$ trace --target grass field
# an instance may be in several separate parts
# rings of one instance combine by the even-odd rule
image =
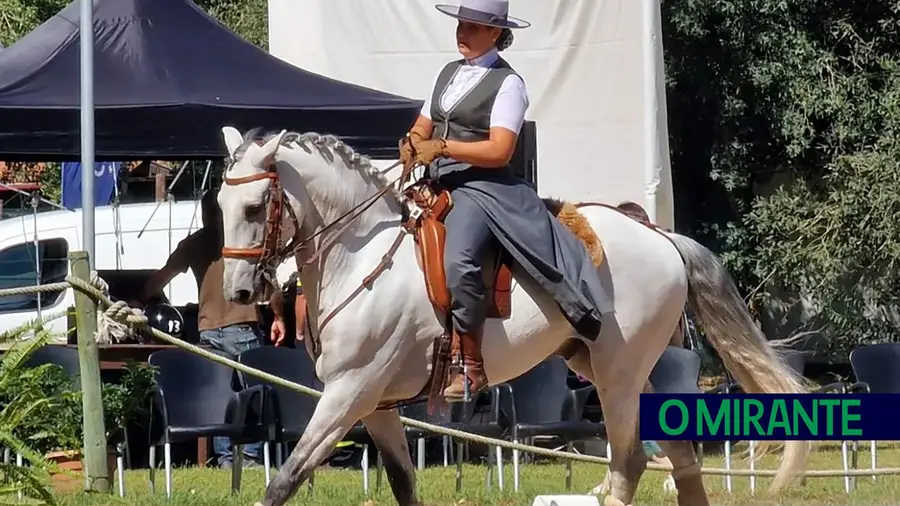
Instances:
[[[151,496],[148,491],[147,470],[126,472],[126,497],[77,494],[57,496],[61,505],[90,506],[105,504],[190,506],[195,505],[248,506],[261,499],[264,492],[264,475],[261,469],[245,470],[241,495],[230,496],[230,472],[214,469],[186,468],[173,471],[174,496],[172,501],[166,501],[164,491],[164,473],[157,473],[157,493]],[[419,497],[430,506],[496,505],[501,506],[530,505],[535,495],[565,493],[564,467],[560,462],[522,465],[520,492],[511,492],[511,465],[504,465],[506,491],[497,491],[496,482],[490,491],[485,486],[485,467],[472,465],[463,469],[463,493],[455,493],[455,468],[433,467],[417,474]],[[869,477],[857,477],[857,489],[848,496],[844,491],[842,478],[810,478],[805,485],[796,484],[786,493],[775,499],[766,499],[764,493],[769,482],[764,478],[758,478],[756,496],[749,494],[749,477],[733,477],[734,494],[725,493],[724,477],[706,477],[705,481],[713,505],[752,505],[775,504],[812,506],[825,505],[852,505],[867,506],[900,504],[900,476],[883,476],[874,481]],[[290,504],[317,505],[389,505],[394,503],[386,479],[380,491],[375,491],[375,472],[370,473],[370,497],[366,497],[362,490],[361,471],[325,468],[317,472],[313,493],[305,485]],[[649,471],[644,475],[634,505],[675,505],[675,497],[662,492],[664,473]],[[597,465],[575,464],[572,493],[585,493],[601,482],[606,468]],[[810,469],[840,469],[840,453],[836,447],[819,449],[812,456]],[[879,467],[900,467],[900,448],[879,449]],[[709,455],[704,463],[708,466],[722,467],[722,457]],[[771,469],[777,465],[774,457],[768,457],[757,467]],[[863,451],[860,455],[860,468],[869,463],[869,454]],[[746,461],[740,461],[734,467],[746,468]]]

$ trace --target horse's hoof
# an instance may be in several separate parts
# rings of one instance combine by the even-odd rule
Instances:
[[[593,489],[592,488],[591,492],[588,494],[597,496],[607,494],[608,492],[608,488],[607,488],[605,483],[602,484],[597,486]]]
[[[672,494],[677,494],[677,488],[674,479],[670,473],[664,482],[663,489],[665,493]]]
[[[626,505],[621,501],[615,498],[611,495],[607,495],[604,499],[603,506],[629,506],[631,505]]]

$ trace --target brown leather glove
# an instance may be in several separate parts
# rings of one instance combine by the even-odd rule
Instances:
[[[414,150],[413,145],[416,138],[407,134],[400,142],[399,147],[400,157],[399,159],[403,166],[406,167],[412,162]]]
[[[436,159],[440,157],[444,157],[448,155],[447,150],[447,145],[445,139],[434,139],[430,140],[421,141],[415,145],[415,160],[416,162],[426,166],[430,164]]]

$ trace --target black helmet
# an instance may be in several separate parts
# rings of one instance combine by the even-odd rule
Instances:
[[[177,338],[181,337],[184,330],[184,320],[180,312],[174,307],[169,304],[163,303],[149,304],[144,310],[143,314],[147,317],[149,325],[153,328]]]

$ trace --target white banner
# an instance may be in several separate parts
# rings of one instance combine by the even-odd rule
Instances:
[[[644,205],[661,226],[672,227],[674,223],[662,63],[661,33],[658,0],[511,0],[510,15],[531,21],[531,28],[515,31],[515,43],[501,55],[523,76],[532,102],[526,118],[538,122],[538,184],[541,195],[575,200],[597,200],[613,204],[629,199]],[[455,20],[438,12],[431,0],[269,0],[270,51],[276,56],[302,68],[332,78],[417,99],[425,99],[437,71],[447,62],[459,58],[455,43]]]

